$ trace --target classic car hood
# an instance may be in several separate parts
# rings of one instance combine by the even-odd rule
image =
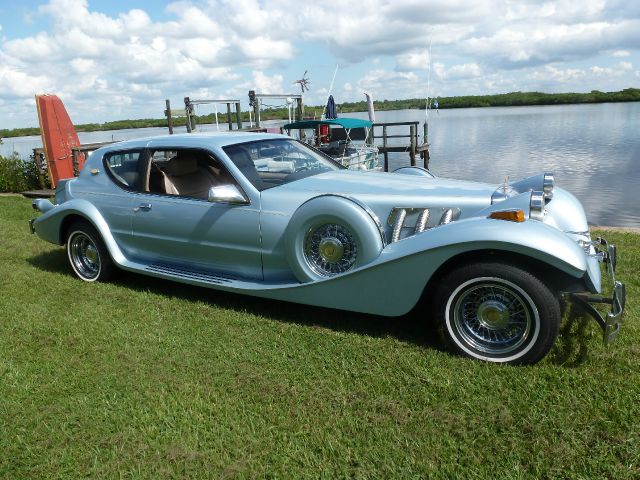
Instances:
[[[497,186],[486,184],[457,180],[423,177],[389,173],[351,171],[347,170],[339,170],[325,173],[309,177],[283,185],[278,189],[286,189],[292,191],[303,191],[349,195],[369,203],[378,203],[382,202],[395,205],[420,206],[436,201],[438,204],[454,206],[471,205],[486,206],[491,204],[491,196]]]

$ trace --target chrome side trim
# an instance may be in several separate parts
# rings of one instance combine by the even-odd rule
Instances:
[[[357,205],[365,211],[372,219],[376,225],[379,231],[382,241],[384,247],[386,245],[386,241],[383,227],[381,222],[378,216],[365,204],[361,201],[356,198],[350,196],[342,195],[335,195],[340,196],[347,199],[351,201]]]
[[[393,227],[392,235],[391,239],[391,243],[397,242],[400,238],[401,233],[403,228],[407,213],[406,209],[399,209],[396,214],[396,218]]]
[[[451,209],[446,209],[443,213],[439,222],[439,225],[444,225],[452,222],[453,216],[453,210]]]
[[[423,209],[421,213],[420,213],[416,222],[415,231],[415,233],[419,233],[424,231],[426,228],[429,220],[430,214],[430,210],[428,209]]]

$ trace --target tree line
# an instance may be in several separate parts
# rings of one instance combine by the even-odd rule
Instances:
[[[436,98],[439,109],[518,106],[596,103],[640,101],[640,89],[628,88],[615,92],[605,92],[594,90],[588,93],[554,93],[532,92],[513,92],[504,94],[440,97]],[[76,131],[81,132],[101,131],[153,127],[167,127],[167,118],[121,120],[102,123],[75,124]],[[412,109],[425,109],[425,99],[413,98],[415,99],[374,101],[374,106],[377,111]],[[0,138],[34,135],[39,135],[41,130],[37,127],[30,128],[0,129]],[[261,111],[261,120],[288,119],[288,108],[281,108],[268,108]],[[367,110],[366,101],[341,103],[338,108],[339,113],[362,112]],[[323,106],[305,106],[305,117],[318,118],[322,114]],[[196,116],[196,123],[215,123],[215,114]],[[173,117],[174,126],[185,126],[186,117]],[[218,115],[219,123],[227,123],[227,117],[225,112]],[[242,121],[249,121],[249,112],[242,112]],[[436,102],[432,102],[432,109]]]

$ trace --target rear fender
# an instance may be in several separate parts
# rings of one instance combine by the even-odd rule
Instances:
[[[79,216],[94,226],[100,235],[106,246],[113,260],[118,264],[122,265],[126,260],[111,233],[105,220],[94,205],[87,201],[82,199],[74,199],[56,206],[34,220],[33,225],[36,234],[45,241],[61,245],[65,242],[63,227],[65,220],[71,215]]]

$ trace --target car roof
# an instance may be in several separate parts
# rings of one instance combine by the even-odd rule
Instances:
[[[214,146],[223,147],[230,145],[252,141],[289,138],[288,136],[277,134],[254,132],[239,132],[234,132],[188,133],[169,135],[164,135],[128,140],[108,145],[104,150],[118,150],[132,148],[141,148],[149,146],[159,147],[166,146],[189,148],[205,147],[205,148]]]

